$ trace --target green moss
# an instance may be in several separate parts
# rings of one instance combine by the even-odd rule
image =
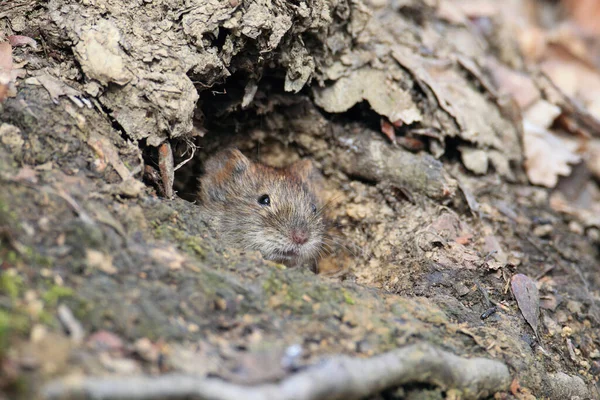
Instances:
[[[280,292],[282,288],[283,284],[283,282],[279,279],[275,273],[273,273],[269,275],[269,276],[263,283],[262,288],[263,286],[263,291],[268,295],[274,295]]]
[[[60,299],[71,297],[73,296],[73,290],[69,288],[62,286],[54,285],[50,289],[46,291],[42,297],[46,305],[50,307],[55,307]]]
[[[0,310],[0,357],[9,346],[9,338],[12,333],[23,334],[29,330],[30,324],[29,319],[26,315]]]
[[[7,295],[10,299],[14,301],[18,298],[23,287],[23,281],[21,277],[15,273],[11,273],[15,271],[10,272],[4,272],[0,277],[0,293]]]
[[[202,258],[206,257],[206,249],[202,246],[203,242],[201,238],[189,235],[185,232],[168,225],[155,220],[151,223],[154,228],[154,234],[156,239],[170,240],[176,242],[183,251],[189,254],[194,254]]]
[[[53,263],[52,258],[42,255],[35,250],[34,248],[30,247],[23,247],[22,252],[23,257],[30,265],[34,265],[40,267],[44,267],[48,268],[52,267]]]
[[[17,214],[13,211],[9,209],[8,204],[4,201],[0,199],[0,226],[16,226],[16,222],[18,218]]]
[[[355,301],[345,289],[342,289],[342,293],[344,297],[345,303],[349,305],[353,305],[356,303]]]

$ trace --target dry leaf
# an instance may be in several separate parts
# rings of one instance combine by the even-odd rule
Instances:
[[[396,138],[394,126],[384,118],[381,118],[381,132],[385,134],[389,139],[392,143],[395,143]]]
[[[419,139],[411,137],[398,137],[400,138],[396,138],[396,143],[408,150],[410,151],[417,152],[423,150],[425,147],[425,143]]]
[[[186,261],[185,257],[177,251],[177,249],[173,246],[169,246],[165,248],[155,248],[150,251],[150,256],[158,263],[164,265],[173,270],[181,269]]]
[[[598,94],[600,91],[600,75],[596,69],[591,67],[579,58],[575,56],[561,47],[555,46],[546,53],[547,60],[542,63],[540,67],[544,73],[548,75],[555,85],[559,87],[565,94],[579,100],[596,118],[600,118],[600,102]]]
[[[32,38],[27,36],[19,35],[12,35],[7,38],[11,46],[16,47],[30,45],[33,49],[37,49],[37,42]]]
[[[9,87],[12,81],[12,72],[13,66],[12,51],[12,47],[9,43],[5,42],[0,44],[0,102],[3,102],[8,96],[9,91]]]
[[[571,164],[579,162],[582,158],[575,152],[578,146],[577,142],[561,136],[554,135],[547,130],[526,120],[524,123],[524,133],[525,167],[529,180],[534,184],[552,188],[557,184],[559,176],[568,176],[571,172]]]
[[[112,256],[96,250],[88,249],[86,255],[86,259],[88,266],[92,268],[96,268],[101,271],[107,274],[114,274],[119,271],[113,266],[112,260]]]
[[[497,261],[502,264],[506,264],[508,259],[507,254],[503,250],[496,236],[492,235],[489,235],[485,237],[484,251],[492,257]]]
[[[131,176],[131,173],[122,161],[118,150],[114,144],[106,137],[95,133],[91,133],[86,143],[95,151],[98,158],[96,161],[96,168],[101,171],[106,167],[107,163],[110,164],[124,181],[128,180]]]
[[[120,337],[113,333],[105,330],[101,330],[94,333],[88,338],[87,342],[88,346],[98,350],[106,350],[111,351],[120,350],[124,347],[124,343]]]
[[[523,73],[511,69],[497,61],[498,60],[489,56],[486,60],[486,65],[489,71],[493,74],[493,78],[501,93],[506,93],[511,95],[523,111],[540,99],[540,94],[531,77]]]
[[[515,297],[518,305],[525,319],[532,328],[536,336],[537,336],[539,313],[539,293],[535,282],[527,276],[522,274],[516,274],[511,279],[511,287],[513,294]]]
[[[600,139],[595,139],[587,143],[586,154],[586,162],[588,167],[595,177],[595,178],[600,180]]]
[[[600,19],[600,3],[596,0],[562,0],[562,5],[571,16],[574,21],[580,27],[587,31],[588,34],[593,35],[600,35],[600,26],[598,22]]]
[[[67,85],[59,79],[52,76],[48,74],[44,74],[36,77],[38,82],[48,91],[54,103],[58,103],[59,97],[65,95],[71,97],[81,96],[81,93],[75,89]]]
[[[512,382],[511,381],[510,389],[511,393],[515,396],[517,396],[520,391],[520,386],[519,382],[517,378],[514,378]]]
[[[32,183],[34,184],[38,182],[37,173],[31,166],[25,165],[18,172],[13,178],[16,181],[20,181]]]

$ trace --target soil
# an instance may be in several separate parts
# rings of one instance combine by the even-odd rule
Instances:
[[[7,30],[39,39],[42,49],[14,48],[15,62],[25,62],[26,77],[18,80],[16,96],[0,104],[0,356],[0,386],[6,398],[35,398],[43,383],[62,376],[128,375],[180,371],[245,383],[269,381],[286,375],[277,362],[264,362],[265,353],[274,359],[291,345],[301,345],[303,366],[335,353],[369,357],[408,344],[426,341],[460,356],[493,358],[506,363],[521,389],[503,392],[500,397],[598,398],[597,381],[600,374],[600,312],[598,308],[600,249],[597,228],[556,212],[549,205],[550,190],[530,185],[523,175],[519,127],[488,89],[488,75],[472,66],[484,56],[506,57],[466,26],[442,20],[431,1],[399,1],[389,5],[329,0],[298,2],[177,1],[129,2],[63,0],[46,2],[17,1],[0,15]],[[225,146],[236,146],[252,158],[277,167],[310,157],[322,174],[320,195],[326,204],[333,239],[317,273],[264,261],[259,254],[224,247],[201,218],[195,198],[204,159]],[[177,164],[195,155],[174,173],[175,197],[169,200],[144,171],[157,168],[161,160],[157,147],[169,140]],[[510,282],[516,273],[531,277],[539,291],[540,319],[528,324]],[[398,388],[380,398],[445,398],[445,391],[432,386],[417,385]],[[383,120],[395,126],[398,138],[413,138],[423,147],[418,151],[394,144],[382,132]],[[84,330],[80,339],[56,311],[65,305]],[[467,159],[470,149],[488,160],[484,173],[474,172]],[[65,86],[54,97],[41,77],[49,75]],[[104,70],[97,65],[97,52],[110,61]]]

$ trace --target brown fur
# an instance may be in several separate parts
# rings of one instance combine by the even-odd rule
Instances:
[[[205,172],[200,181],[199,200],[215,221],[217,228],[224,239],[232,246],[260,251],[264,258],[292,266],[298,264],[316,261],[321,251],[325,227],[324,219],[310,181],[314,169],[309,160],[302,160],[286,168],[275,168],[258,163],[253,163],[238,150],[230,149],[217,154],[208,160],[205,165]],[[292,232],[305,232],[308,238],[305,244],[293,243]],[[264,195],[269,195],[270,205],[260,205],[258,199]]]

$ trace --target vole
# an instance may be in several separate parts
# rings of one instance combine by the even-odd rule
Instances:
[[[312,163],[307,160],[301,160],[285,168],[277,168],[251,161],[237,149],[227,149],[209,158],[204,165],[204,173],[200,180],[200,190],[198,196],[202,206],[208,213],[222,238],[231,246],[246,249],[258,250],[264,258],[290,266],[316,262],[320,255],[326,230],[324,216],[311,183],[311,174],[315,171]]]

